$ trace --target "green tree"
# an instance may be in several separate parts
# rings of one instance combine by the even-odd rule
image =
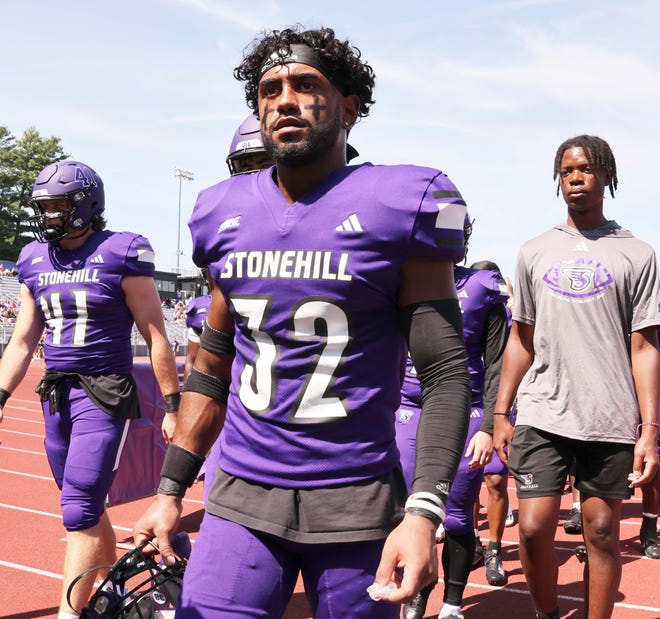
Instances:
[[[32,186],[39,172],[49,164],[70,157],[63,150],[58,137],[42,137],[34,127],[27,128],[21,138],[17,140],[6,126],[0,126],[0,257],[9,260],[16,260],[22,247],[31,240],[30,236],[24,234],[30,229],[26,219],[32,214],[26,206],[31,194]]]

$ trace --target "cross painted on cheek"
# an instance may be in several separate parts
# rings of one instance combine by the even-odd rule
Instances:
[[[318,95],[314,95],[314,99],[315,103],[312,105],[308,105],[303,108],[306,109],[312,110],[314,118],[318,122],[320,118],[321,112],[326,110],[327,106],[319,104],[320,99]]]

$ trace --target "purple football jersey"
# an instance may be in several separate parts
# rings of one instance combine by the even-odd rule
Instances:
[[[193,330],[198,334],[201,334],[210,302],[210,295],[203,295],[191,299],[186,306],[186,327]]]
[[[155,276],[154,253],[146,237],[127,232],[96,231],[81,247],[71,251],[64,250],[59,244],[48,244],[35,241],[23,247],[17,263],[18,279],[28,287],[34,297],[36,306],[43,316],[46,326],[44,349],[47,370],[94,375],[114,373],[130,375],[132,367],[131,333],[134,320],[125,302],[121,281],[126,276]]]
[[[405,341],[400,322],[397,302],[403,262],[418,256],[455,261],[464,256],[463,231],[465,204],[456,188],[442,172],[414,166],[376,166],[365,164],[341,168],[324,179],[298,201],[289,205],[274,182],[271,170],[231,178],[200,193],[189,225],[192,232],[195,264],[206,266],[228,302],[236,324],[236,352],[225,424],[221,437],[220,467],[227,473],[258,482],[290,487],[310,487],[346,483],[378,476],[391,470],[399,459],[394,439],[394,413],[398,407],[405,355]]]
[[[456,286],[463,319],[463,331],[468,358],[471,392],[471,407],[484,408],[484,385],[485,369],[483,360],[484,338],[488,315],[492,308],[499,304],[506,304],[509,298],[507,285],[499,272],[487,270],[479,270],[456,266],[454,272]],[[408,355],[402,393],[402,407],[421,407],[421,393],[417,376],[409,356]]]

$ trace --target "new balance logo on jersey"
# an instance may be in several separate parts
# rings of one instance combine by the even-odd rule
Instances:
[[[355,232],[362,232],[363,230],[356,214],[352,214],[346,219],[342,223],[342,224],[336,227],[336,231]]]
[[[587,252],[589,251],[588,247],[584,241],[582,241],[576,245],[573,249],[573,251]]]
[[[237,228],[240,224],[240,220],[241,216],[239,215],[226,220],[221,223],[218,229],[218,234],[229,228]]]
[[[98,254],[98,255],[91,259],[90,262],[96,264],[103,264],[104,262],[104,260],[101,254]]]

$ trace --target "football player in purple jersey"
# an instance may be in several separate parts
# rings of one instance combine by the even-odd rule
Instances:
[[[96,572],[92,571],[73,588],[69,605],[66,591],[73,579],[93,566],[113,564],[115,560],[115,537],[104,503],[116,471],[129,422],[140,415],[136,385],[132,376],[131,330],[135,323],[149,347],[152,364],[168,409],[161,429],[167,442],[172,438],[180,395],[175,361],[166,336],[163,315],[154,279],[154,254],[147,238],[135,233],[105,231],[103,182],[92,168],[78,161],[61,161],[45,167],[35,181],[30,203],[36,214],[29,220],[38,239],[22,248],[17,264],[21,303],[16,326],[0,365],[0,410],[25,374],[35,347],[44,329],[45,374],[38,388],[44,413],[46,453],[55,479],[61,490],[61,506],[67,538],[59,619],[76,617],[89,598]]]
[[[660,282],[654,249],[604,215],[604,195],[607,188],[613,198],[618,184],[616,162],[608,142],[596,136],[580,135],[562,142],[555,155],[554,176],[567,207],[567,221],[524,244],[518,256],[512,329],[505,353],[495,412],[493,443],[515,479],[519,503],[520,558],[538,618],[559,618],[557,587],[558,565],[554,550],[554,538],[566,476],[575,458],[575,486],[580,492],[583,537],[586,545],[585,582],[586,617],[604,619],[612,614],[621,577],[620,524],[622,500],[629,498],[633,488],[651,482],[658,468],[658,380],[660,365],[657,336],[660,323]],[[506,418],[517,395],[516,432]]]
[[[492,455],[492,413],[498,386],[500,369],[509,329],[506,305],[509,296],[505,281],[499,272],[473,269],[455,265],[454,276],[463,319],[463,330],[470,374],[471,402],[466,448],[448,496],[442,561],[445,587],[439,619],[463,619],[461,608],[464,591],[473,562],[476,540],[473,522],[474,504],[478,497],[483,479],[483,466],[489,462]],[[396,438],[407,486],[411,490],[416,473],[415,455],[422,408],[422,396],[415,366],[409,357],[402,389],[401,406],[396,414]],[[436,582],[427,585],[403,611],[403,619],[421,619],[425,614],[428,598]],[[464,230],[466,246],[472,230],[472,223],[466,215]],[[500,549],[496,547],[491,550],[493,571]]]
[[[263,141],[276,166],[250,175],[237,175],[200,193],[190,223],[196,264],[207,267],[215,285],[196,361],[185,385],[176,436],[167,451],[157,498],[135,525],[135,543],[156,537],[168,563],[173,559],[169,541],[179,522],[182,498],[221,428],[219,464],[202,523],[187,569],[177,613],[179,618],[282,617],[300,574],[316,618],[396,619],[401,604],[438,577],[435,531],[444,517],[446,495],[461,456],[467,425],[470,392],[460,310],[453,278],[453,264],[464,256],[463,231],[465,204],[454,184],[439,170],[412,166],[347,165],[347,135],[359,118],[367,116],[373,101],[374,74],[357,49],[327,28],[308,30],[299,28],[263,33],[234,72],[245,85],[247,105],[259,114]],[[424,412],[413,493],[408,499],[395,441],[394,422],[408,346],[417,367],[423,391]]]

